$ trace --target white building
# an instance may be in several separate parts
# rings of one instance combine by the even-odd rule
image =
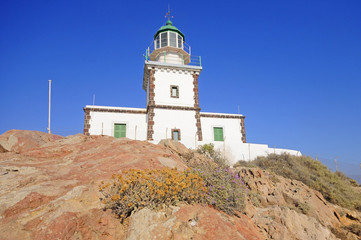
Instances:
[[[144,67],[143,88],[146,92],[147,97],[146,108],[132,108],[97,106],[87,105],[84,109],[85,113],[84,134],[89,135],[107,135],[117,137],[126,137],[131,139],[146,140],[155,143],[167,138],[182,142],[186,147],[194,149],[203,144],[213,143],[217,149],[221,150],[232,165],[239,160],[252,160],[258,156],[264,156],[270,153],[281,153],[285,152],[296,155],[301,153],[293,150],[269,148],[267,145],[246,143],[244,116],[240,114],[208,113],[200,111],[198,88],[198,79],[202,70],[201,58],[191,55],[191,47],[185,43],[183,32],[179,31],[169,19],[165,26],[161,27],[154,36],[154,43],[146,50],[146,58]]]

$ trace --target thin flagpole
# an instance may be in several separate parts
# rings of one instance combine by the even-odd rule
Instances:
[[[49,134],[51,134],[51,80],[49,80],[49,105],[48,120],[48,129],[47,129]]]

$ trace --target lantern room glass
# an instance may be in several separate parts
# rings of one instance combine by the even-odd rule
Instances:
[[[155,49],[157,49],[168,46],[173,47],[179,48],[183,49],[183,37],[177,33],[169,31],[165,32],[163,32],[158,35],[155,39],[154,45],[155,43]]]
[[[168,44],[168,35],[167,37],[168,33],[167,35],[168,32],[165,32],[161,33],[161,47],[166,47]]]

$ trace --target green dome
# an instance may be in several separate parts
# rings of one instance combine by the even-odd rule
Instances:
[[[171,21],[169,19],[166,23],[166,25],[161,27],[154,36],[154,39],[156,39],[156,38],[161,32],[170,31],[176,32],[182,36],[184,41],[184,39],[185,39],[183,34],[179,29],[174,26],[173,25]]]

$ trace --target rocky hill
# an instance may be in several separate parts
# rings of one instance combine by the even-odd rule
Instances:
[[[234,169],[248,187],[247,202],[244,212],[230,215],[208,206],[198,204],[192,205],[182,204],[156,210],[145,208],[133,214],[123,223],[109,210],[105,210],[100,198],[99,186],[102,181],[110,179],[113,174],[129,169],[160,169],[165,167],[176,168],[180,171],[186,169],[191,155],[192,161],[210,161],[203,156],[193,153],[180,144],[169,141],[156,145],[146,142],[102,136],[85,136],[80,134],[66,137],[51,135],[42,132],[11,130],[0,136],[0,239],[8,240],[13,239],[361,239],[357,228],[361,222],[361,213],[349,210],[327,202],[320,193],[297,181],[278,176],[256,168],[241,167]]]

